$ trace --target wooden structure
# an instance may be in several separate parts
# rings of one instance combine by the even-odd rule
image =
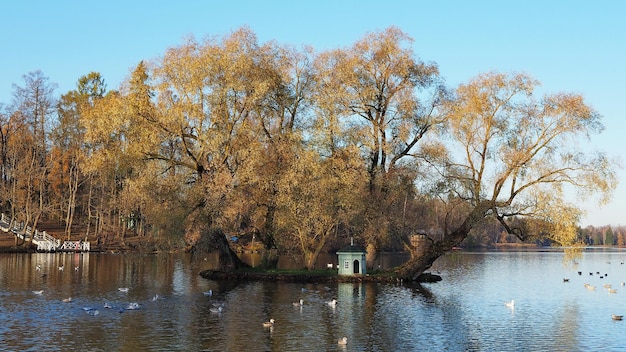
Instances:
[[[47,252],[64,251],[90,251],[90,243],[87,241],[62,241],[48,234],[44,231],[33,230],[32,228],[11,220],[3,213],[0,216],[0,229],[6,233],[10,232],[15,236],[25,241],[29,241],[33,244],[37,246],[37,251]]]
[[[337,251],[338,261],[338,275],[349,275],[353,276],[358,275],[366,275],[366,250],[362,247],[354,245],[351,239],[351,245],[342,249]]]

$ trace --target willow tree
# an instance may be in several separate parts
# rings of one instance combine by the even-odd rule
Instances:
[[[268,42],[260,52],[263,64],[258,73],[269,84],[265,100],[255,106],[254,117],[255,123],[249,126],[254,129],[257,149],[251,150],[251,160],[254,160],[253,169],[241,178],[241,185],[237,190],[237,196],[240,200],[241,208],[237,210],[243,220],[238,226],[246,232],[251,232],[264,245],[263,258],[263,265],[270,267],[277,265],[279,251],[284,239],[276,237],[286,233],[277,231],[277,215],[282,204],[278,199],[283,196],[282,192],[286,189],[284,180],[295,178],[294,174],[302,170],[297,167],[301,154],[305,136],[305,125],[311,105],[311,91],[313,83],[312,73],[313,51],[309,48],[299,49]]]
[[[420,166],[430,171],[431,192],[442,200],[463,201],[468,209],[455,221],[450,221],[442,225],[440,237],[428,234],[426,248],[412,248],[407,237],[407,247],[413,249],[411,259],[396,270],[401,277],[414,279],[430,267],[436,259],[462,242],[474,227],[488,217],[493,217],[510,233],[523,241],[539,234],[565,246],[577,240],[576,225],[581,213],[580,207],[572,203],[571,193],[575,192],[584,198],[592,194],[602,195],[601,200],[607,200],[616,184],[614,165],[603,153],[586,149],[582,140],[603,130],[600,114],[585,103],[581,95],[569,93],[547,94],[536,100],[533,93],[539,82],[524,74],[487,73],[472,79],[469,83],[460,85],[447,107],[447,133],[442,140],[424,146],[422,153],[430,158]]]
[[[383,31],[367,35],[349,48],[323,53],[319,56],[317,64],[319,75],[319,99],[328,111],[336,112],[325,116],[332,117],[338,122],[329,122],[330,126],[340,124],[341,132],[347,136],[342,139],[359,147],[367,169],[369,193],[365,199],[368,206],[364,231],[371,262],[387,229],[381,226],[390,215],[389,206],[396,200],[388,196],[390,174],[402,172],[401,162],[411,158],[421,140],[440,120],[438,108],[445,93],[436,64],[424,62],[417,58],[411,45],[413,40],[399,29],[391,27]]]

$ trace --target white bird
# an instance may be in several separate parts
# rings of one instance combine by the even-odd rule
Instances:
[[[43,290],[40,290],[36,291],[31,291],[36,295],[42,295],[44,291]]]
[[[61,300],[63,301],[61,302],[65,303],[69,303],[73,300],[71,299],[73,298],[69,297]]]
[[[336,306],[337,302],[337,300],[336,299],[332,299],[331,301],[326,302],[329,306],[334,308]]]
[[[212,294],[212,290],[207,290],[209,291],[205,291],[202,293],[206,296],[212,296],[213,292]]]
[[[210,312],[213,313],[218,313],[218,314],[222,312],[223,310],[224,309],[220,306],[221,307],[214,307],[210,308]]]
[[[93,316],[99,315],[99,310],[95,309],[91,310],[88,310],[87,313],[88,315]]]
[[[125,293],[129,291],[129,288],[127,287],[120,287],[117,289],[121,292],[124,292]]]
[[[293,304],[292,302],[293,306],[298,307],[302,307],[304,303],[303,299],[301,299],[297,302],[293,302]]]
[[[160,297],[157,293],[156,295],[151,298],[151,302],[152,300],[153,302],[158,300]]]
[[[41,270],[41,266],[42,265],[38,264],[36,266],[36,271],[40,271]]]
[[[338,345],[342,345],[343,346],[347,345],[347,337],[343,336],[345,337],[342,337],[342,338],[338,340]]]
[[[615,320],[621,320],[623,319],[623,315],[618,315],[612,314],[612,319]]]
[[[58,267],[59,272],[60,271],[63,271],[64,269],[64,265],[62,265]]]
[[[263,326],[266,327],[273,327],[273,326],[275,322],[275,320],[274,319],[270,319],[269,321],[263,323]]]
[[[74,270],[77,271],[79,271],[79,266],[75,266]]]
[[[514,308],[515,304],[515,301],[513,300],[509,301],[511,302],[507,302],[506,301],[505,306],[510,308]]]
[[[105,308],[109,309],[113,307],[108,303],[104,303],[104,308]]]
[[[138,303],[134,302],[131,303],[130,302],[126,308],[128,310],[135,310],[140,308],[138,307],[140,307]]]

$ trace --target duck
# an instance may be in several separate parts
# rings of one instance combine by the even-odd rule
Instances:
[[[301,299],[297,302],[294,302],[291,304],[295,307],[302,307],[304,303],[304,301],[305,300]]]
[[[343,346],[347,345],[347,337],[343,336],[345,337],[342,337],[342,338],[338,340],[338,345],[342,345]]]
[[[514,308],[515,304],[515,300],[511,300],[510,302],[506,302],[505,305],[505,306],[510,308]]]
[[[266,327],[273,327],[275,322],[275,320],[273,319],[269,319],[269,321],[263,323],[263,326]]]
[[[612,314],[612,320],[621,320],[623,319],[623,315],[620,315]]]
[[[337,303],[337,300],[333,298],[331,301],[326,302],[328,306],[329,305],[331,307],[335,307]]]
[[[609,294],[613,294],[617,293],[617,289],[609,288],[608,291]]]

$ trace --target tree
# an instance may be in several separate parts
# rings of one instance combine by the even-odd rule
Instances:
[[[346,50],[337,50],[322,54],[318,59],[318,100],[329,114],[320,116],[333,119],[326,125],[342,127],[345,140],[360,147],[369,177],[369,187],[364,218],[366,225],[363,230],[368,244],[369,262],[382,242],[380,234],[388,231],[383,225],[392,213],[389,207],[394,204],[394,199],[388,197],[390,174],[395,176],[403,170],[402,161],[409,159],[416,150],[418,144],[430,129],[441,122],[438,108],[445,94],[436,64],[425,63],[417,58],[409,45],[413,40],[394,26],[381,32],[369,34]]]
[[[13,102],[16,118],[21,121],[21,125],[29,128],[20,130],[21,140],[13,145],[17,153],[13,155],[21,155],[16,160],[18,164],[13,164],[21,170],[15,173],[17,190],[19,191],[15,200],[17,207],[22,212],[21,217],[27,226],[36,227],[39,218],[45,213],[49,212],[48,203],[48,191],[47,173],[49,169],[48,136],[50,130],[51,116],[55,105],[54,92],[56,84],[49,82],[49,78],[38,70],[23,76],[24,86],[13,84]]]
[[[76,209],[79,187],[87,180],[79,164],[85,150],[84,139],[85,129],[81,121],[82,112],[92,106],[95,100],[102,98],[106,91],[106,85],[102,76],[96,72],[91,72],[79,78],[76,89],[62,95],[57,105],[58,117],[57,123],[52,132],[51,169],[48,177],[53,191],[51,195],[57,198],[64,216],[66,237],[69,241]]]
[[[455,97],[447,104],[447,153],[442,153],[444,146],[435,142],[423,148],[423,155],[431,155],[421,167],[428,168],[432,176],[431,191],[442,199],[463,200],[470,206],[461,219],[446,224],[442,240],[430,239],[428,248],[396,270],[400,276],[414,279],[430,267],[437,258],[459,244],[473,228],[487,217],[494,217],[511,234],[526,242],[536,236],[547,237],[558,244],[567,245],[576,241],[576,224],[580,214],[579,207],[567,202],[566,192],[575,189],[580,196],[600,193],[606,201],[616,184],[613,163],[603,154],[585,150],[581,146],[580,139],[603,130],[600,114],[584,103],[582,95],[568,93],[548,94],[536,101],[532,94],[538,82],[525,74],[486,73],[457,88]],[[516,223],[511,220],[525,219]]]

